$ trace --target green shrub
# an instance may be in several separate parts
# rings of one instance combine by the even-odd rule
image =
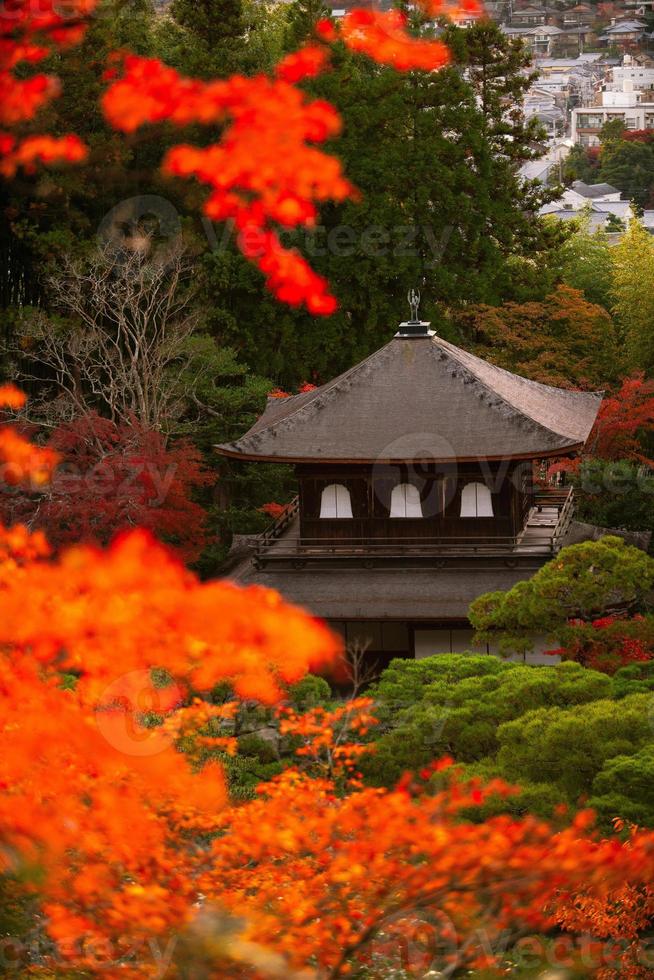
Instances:
[[[621,755],[608,760],[593,782],[593,794],[588,802],[597,812],[603,824],[609,824],[615,816],[642,826],[654,827],[654,744],[650,743],[646,745],[633,755]]]
[[[376,702],[376,712],[382,723],[376,741],[375,752],[362,760],[362,770],[367,780],[375,785],[392,785],[407,770],[415,770],[444,754],[450,754],[458,761],[470,764],[495,755],[499,747],[497,738],[499,726],[537,708],[583,704],[611,696],[611,680],[604,675],[573,663],[539,667],[504,662],[492,656],[454,655],[445,654],[418,661],[394,661],[371,692]]]
[[[608,761],[618,756],[632,756],[653,739],[649,715],[650,695],[635,694],[618,701],[602,700],[566,708],[560,707],[541,708],[502,725],[496,733],[500,747],[497,757],[497,770],[509,781],[519,784],[523,781],[548,784],[557,787],[563,798],[574,806],[592,794],[595,779]]]
[[[621,699],[630,694],[639,693],[654,692],[654,661],[634,663],[619,669],[612,677],[612,698]]]

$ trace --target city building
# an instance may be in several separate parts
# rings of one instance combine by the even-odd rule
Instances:
[[[610,68],[609,77],[603,85],[604,91],[625,91],[625,83],[633,89],[641,91],[654,88],[654,67],[638,63],[632,55],[625,54],[621,65]]]
[[[578,180],[568,188],[558,200],[544,205],[538,212],[542,215],[550,215],[562,220],[579,219],[583,211],[585,221],[591,231],[600,230],[617,233],[625,229],[629,221],[634,216],[630,202],[621,200],[621,192],[610,184],[602,183],[590,185]]]
[[[573,142],[585,146],[599,146],[599,134],[604,124],[618,118],[626,130],[645,130],[654,129],[654,100],[644,101],[642,92],[633,88],[632,82],[625,80],[622,91],[604,91],[600,94],[601,104],[574,108],[571,112],[571,138]]]

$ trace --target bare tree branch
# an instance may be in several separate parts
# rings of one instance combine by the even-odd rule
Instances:
[[[195,388],[200,376],[189,370],[195,359],[188,342],[198,324],[198,315],[193,308],[193,294],[189,286],[191,267],[180,245],[157,254],[146,243],[146,247],[117,249],[112,243],[100,247],[90,261],[67,259],[61,269],[47,279],[55,307],[65,316],[64,321],[38,313],[21,327],[14,352],[21,363],[30,363],[43,375],[54,380],[58,392],[54,403],[37,405],[45,416],[71,417],[97,408],[117,423],[135,418],[146,427],[166,431],[182,413],[186,405],[195,400]]]

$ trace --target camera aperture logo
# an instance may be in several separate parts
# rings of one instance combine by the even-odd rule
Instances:
[[[175,736],[162,725],[166,717],[185,701],[185,692],[175,681],[167,677],[158,677],[155,671],[144,669],[132,671],[123,675],[107,687],[95,712],[96,723],[101,734],[112,747],[123,754],[134,757],[146,757],[156,755],[171,748]]]

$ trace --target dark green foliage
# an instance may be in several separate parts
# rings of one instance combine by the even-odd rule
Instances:
[[[579,472],[572,475],[571,479],[575,488],[575,515],[578,520],[597,525],[601,527],[639,531],[654,530],[654,476],[650,470],[638,464],[624,460],[610,461],[589,458],[582,462]]]
[[[162,20],[157,27],[156,36],[158,51],[162,59],[185,74],[207,79],[227,76],[234,73],[249,75],[257,72],[270,70],[283,53],[284,35],[287,15],[285,10],[275,10],[254,0],[173,0],[170,9],[171,17]],[[201,140],[207,139],[199,130],[196,137]]]
[[[170,14],[179,25],[187,30],[209,50],[226,39],[238,38],[244,33],[245,27],[243,5],[241,0],[174,0],[170,6]]]
[[[553,785],[561,792],[561,798],[575,806],[592,792],[594,779],[602,770],[606,762],[620,755],[631,755],[653,739],[649,715],[650,699],[649,695],[635,694],[618,701],[600,700],[580,706],[541,708],[502,725],[496,733],[500,747],[497,756],[497,771],[508,780],[517,784],[523,781]]]
[[[317,707],[327,705],[334,699],[328,682],[323,678],[309,674],[300,681],[289,688],[289,702],[294,709],[301,712],[309,711]]]
[[[224,768],[230,797],[235,802],[255,798],[257,785],[271,779],[283,771],[288,762],[284,762],[276,755],[272,746],[264,740],[254,735],[249,735],[239,738],[238,751],[235,755],[217,752],[214,756]]]
[[[612,698],[618,700],[631,694],[640,693],[654,692],[654,661],[649,661],[630,664],[617,670],[611,679],[612,683]]]
[[[611,246],[606,233],[601,230],[590,232],[589,216],[591,212],[590,208],[582,210],[579,219],[564,223],[570,233],[552,254],[550,261],[558,267],[558,273],[564,283],[583,292],[587,300],[602,307],[610,312],[612,306],[611,287],[612,280],[611,257]],[[601,385],[613,379],[610,374],[601,380]],[[616,358],[616,369],[620,369],[619,359]],[[557,218],[552,220],[561,225]]]
[[[626,544],[624,540],[613,536],[606,536],[597,541],[589,541],[565,547],[530,579],[519,583],[507,592],[488,593],[474,601],[470,608],[469,617],[480,641],[491,641],[504,650],[525,650],[531,647],[534,633],[540,633],[564,641],[568,621],[573,618],[591,620],[613,611],[637,611],[654,583],[654,560],[639,549]]]
[[[608,183],[622,191],[623,197],[635,203],[639,208],[650,207],[654,185],[654,145],[623,140],[622,141],[604,145],[601,155],[598,176],[599,181]]]
[[[534,708],[583,704],[610,695],[611,683],[607,676],[570,663],[537,668],[502,661],[492,656],[456,655],[444,654],[418,661],[394,661],[369,694],[376,700],[376,710],[382,725],[374,753],[361,762],[366,778],[377,785],[391,785],[407,770],[414,770],[445,754],[451,754],[458,762],[473,763],[494,756],[498,749],[498,727],[504,722],[518,718]]]
[[[633,755],[619,755],[607,761],[594,780],[589,805],[596,810],[604,822],[608,824],[616,816],[642,826],[651,826],[654,822],[654,745],[650,742]]]
[[[592,184],[598,182],[597,172],[598,168],[598,162],[596,153],[592,158],[588,153],[587,149],[576,143],[571,149],[563,165],[563,175],[566,183],[572,183],[573,180],[580,180],[586,183]]]
[[[322,18],[331,16],[331,7],[323,0],[294,0],[288,7],[287,27],[285,33],[285,43],[288,50],[294,50],[311,39],[314,34],[316,24]]]
[[[494,798],[467,815],[477,821],[501,812],[519,816],[531,813],[563,823],[576,808],[589,805],[597,809],[602,830],[609,830],[614,816],[654,826],[654,796],[651,791],[654,744],[650,695],[654,687],[654,663],[640,663],[621,669],[612,678],[572,662],[539,667],[506,662],[492,656],[443,654],[418,661],[393,661],[370,692],[376,702],[375,711],[382,723],[373,733],[375,752],[363,757],[361,765],[367,783],[392,786],[406,771],[416,771],[447,753],[464,766],[465,774],[486,779],[500,777],[520,790],[506,799]],[[561,803],[568,807],[568,815],[560,809]],[[434,776],[435,786],[444,776]]]

